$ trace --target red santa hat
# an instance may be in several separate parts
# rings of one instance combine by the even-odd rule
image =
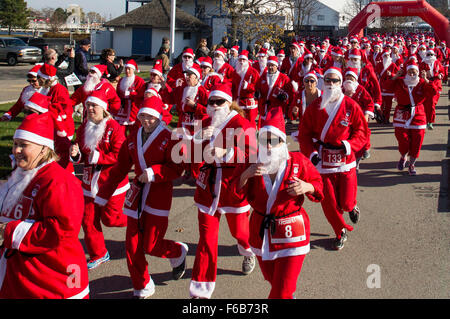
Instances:
[[[278,66],[279,62],[277,56],[270,56],[268,59],[267,64],[273,64],[277,66]]]
[[[231,51],[236,51],[234,52],[239,53],[239,46],[235,45],[237,46],[233,46],[230,50]]]
[[[227,53],[227,49],[223,47],[221,48],[219,48],[214,51],[214,54],[219,54],[224,58],[225,58]]]
[[[213,62],[211,57],[207,56],[205,57],[203,57],[199,58],[200,65],[201,67],[205,66],[211,68],[212,68],[212,66]]]
[[[189,69],[184,72],[189,73],[191,73],[196,75],[198,79],[201,79],[202,77],[202,71],[200,67],[197,63],[194,63]]]
[[[353,36],[351,37],[349,42],[351,43],[354,42],[359,43],[359,41],[357,37],[355,36]]]
[[[158,76],[163,77],[162,62],[162,60],[156,60],[150,72],[151,73],[157,74]]]
[[[361,59],[362,57],[361,50],[357,48],[355,48],[350,50],[348,55],[349,59],[352,58]]]
[[[105,74],[107,74],[107,67],[106,65],[98,64],[100,65],[95,65],[90,68],[90,70],[95,71],[96,73],[99,77],[100,78]]]
[[[298,43],[294,42],[292,42],[290,46],[290,47],[294,47],[300,51],[300,45]]]
[[[159,119],[160,120],[162,120],[164,112],[164,105],[162,101],[159,97],[155,96],[152,96],[144,100],[143,103],[141,107],[138,112],[137,116],[141,115],[142,114],[148,114],[153,116]]]
[[[261,128],[259,132],[260,135],[265,132],[269,132],[281,138],[285,143],[287,138],[286,136],[285,123],[283,114],[280,108],[271,108],[267,113],[265,118],[261,124]]]
[[[406,67],[406,71],[411,70],[409,69],[414,69],[418,71],[419,73],[419,67],[417,63],[414,59],[410,59],[407,64]]]
[[[308,78],[314,78],[316,82],[318,82],[318,78],[316,73],[313,71],[308,72],[304,77],[303,80],[304,81]]]
[[[127,67],[131,68],[137,72],[139,72],[139,71],[136,61],[133,59],[128,60],[127,63],[123,66],[125,67]]]
[[[209,98],[214,97],[218,97],[222,98],[231,103],[233,100],[232,96],[233,96],[232,92],[232,88],[230,84],[224,83],[221,83],[214,85],[211,90],[209,96]]]
[[[52,117],[47,113],[42,114],[32,114],[24,118],[24,119],[17,129],[14,134],[13,139],[21,139],[35,143],[41,145],[49,147],[50,149],[54,150],[54,123]]]
[[[41,68],[43,64],[41,63],[39,64],[37,64],[30,69],[28,73],[28,75],[32,75],[33,77],[37,77],[38,72],[40,68]]]
[[[186,48],[183,52],[182,56],[183,56],[187,55],[192,57],[193,59],[195,55],[193,49],[191,48]]]
[[[334,47],[331,51],[331,55],[338,56],[344,56],[342,49],[339,47]]]
[[[42,78],[52,80],[56,79],[56,75],[57,69],[52,65],[45,63],[45,64],[41,66],[37,72],[37,76],[41,77]]]
[[[340,79],[342,83],[343,78],[341,69],[336,67],[331,67],[325,71],[324,76],[325,78],[326,76],[326,75],[330,74],[334,74],[338,75],[338,76]]]
[[[310,50],[306,49],[305,50],[305,51],[303,55],[303,59],[309,58],[313,58],[313,55]]]
[[[390,47],[385,47],[383,51],[382,56],[386,55],[390,55],[391,51]]]
[[[267,49],[265,48],[261,48],[257,54],[257,57],[264,56],[262,57],[266,57],[268,56]]]
[[[48,112],[49,107],[50,103],[50,97],[49,97],[38,92],[35,92],[30,98],[24,105],[29,108],[37,111],[40,113],[44,113]]]
[[[277,56],[280,57],[285,57],[285,52],[282,48],[278,53]]]
[[[345,76],[347,75],[349,75],[353,76],[357,81],[358,79],[358,70],[355,68],[350,68],[350,67],[345,70]]]
[[[248,60],[249,52],[250,51],[244,50],[243,50],[238,57],[240,59],[244,59]]]
[[[90,102],[100,106],[106,111],[108,111],[108,100],[103,90],[93,90],[86,100],[85,103]]]

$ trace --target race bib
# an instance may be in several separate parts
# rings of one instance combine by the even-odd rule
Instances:
[[[129,188],[126,194],[125,201],[126,206],[133,208],[133,206],[135,203],[137,198],[140,193],[141,189],[141,187],[140,187],[134,183],[131,183]]]
[[[346,160],[345,151],[343,150],[335,150],[323,148],[322,151],[322,167],[339,167],[345,164],[345,158]]]
[[[274,228],[271,232],[271,243],[275,244],[292,243],[306,240],[306,234],[303,217],[302,215],[297,215],[295,216],[289,216],[275,220],[274,223]]]
[[[89,167],[84,167],[83,172],[83,176],[82,180],[84,184],[88,185],[92,184],[91,183],[93,172],[93,167],[91,166],[87,166]]]
[[[196,184],[202,188],[204,190],[205,190],[208,184],[209,174],[210,176],[211,170],[212,169],[206,169],[204,170],[200,170],[199,174],[196,181]]]

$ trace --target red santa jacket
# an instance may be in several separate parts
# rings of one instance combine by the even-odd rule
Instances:
[[[57,125],[61,128],[63,128],[70,140],[75,132],[75,126],[73,118],[73,108],[67,88],[57,82],[56,84],[51,87],[50,88],[46,96],[50,96],[51,106],[52,108],[56,109],[58,114],[57,121],[63,125]]]
[[[175,65],[170,70],[167,75],[166,84],[168,86],[172,89],[177,88],[175,87],[181,86],[186,84],[186,80],[185,73],[183,73],[183,67],[182,63],[179,63]]]
[[[358,77],[358,81],[371,95],[374,101],[375,105],[382,106],[382,101],[381,88],[377,77],[374,69],[371,64],[365,64],[360,71]]]
[[[290,158],[282,164],[276,176],[273,188],[271,179],[268,175],[258,176],[250,178],[242,189],[238,188],[240,176],[249,165],[242,165],[236,173],[233,179],[233,186],[237,194],[244,194],[254,211],[250,219],[250,234],[249,243],[253,252],[264,260],[270,260],[290,256],[303,255],[308,253],[310,249],[310,223],[308,215],[302,206],[305,200],[305,194],[295,197],[288,194],[286,190],[290,183],[296,177],[314,186],[314,193],[306,195],[312,202],[320,202],[323,198],[323,188],[322,179],[318,171],[304,155],[298,152],[289,152]],[[271,227],[263,228],[264,234],[260,234],[262,222],[266,219],[271,220],[274,225],[274,232],[271,232]]]
[[[425,109],[423,104],[426,99],[431,98],[437,93],[437,89],[431,82],[427,83],[421,77],[418,84],[410,91],[403,81],[404,78],[396,78],[398,79],[388,81],[393,88],[397,104],[396,108],[394,112],[393,125],[395,127],[401,127],[409,129],[425,129],[427,123]]]
[[[110,84],[108,80],[102,78],[100,82],[95,86],[94,90],[100,90],[104,91],[106,97],[108,102],[108,112],[114,115],[118,112],[121,106],[121,101],[116,92],[115,88]],[[72,101],[72,107],[79,104],[84,104],[90,93],[85,93],[83,86],[75,91],[70,98]],[[85,115],[84,118],[86,118],[86,108],[84,108]]]
[[[83,192],[85,197],[95,198],[99,188],[111,177],[110,173],[112,168],[117,161],[119,151],[126,138],[125,137],[124,128],[116,121],[111,118],[106,122],[105,131],[95,150],[92,153],[85,143],[85,134],[87,121],[81,124],[77,131],[77,136],[75,141],[79,146],[81,154],[76,158],[75,162],[84,164],[82,182]],[[119,184],[113,195],[114,196],[126,192],[129,188],[128,176],[126,176]]]
[[[282,63],[279,71],[284,74],[288,76],[289,78],[293,78],[295,73],[296,75],[299,71],[299,67],[300,69],[303,62],[303,58],[301,57],[298,58],[295,63],[292,63],[289,57],[286,57],[283,61]]]
[[[298,119],[300,122],[302,118],[304,113],[305,113],[306,109],[310,104],[307,105],[305,93],[305,92],[304,88],[294,93],[294,95],[291,103],[289,109],[289,114],[288,112],[289,117],[293,120]],[[292,113],[293,109],[295,106],[299,108],[298,115],[296,118]],[[320,97],[322,93],[322,91],[318,89],[318,97]]]
[[[257,72],[259,77],[260,76],[267,70],[267,65],[263,70],[261,67],[259,61],[254,61],[256,62],[252,63],[253,64],[248,66],[251,67],[255,69]]]
[[[142,104],[144,97],[144,93],[146,89],[146,85],[144,80],[140,76],[135,76],[134,83],[128,88],[124,91],[122,91],[121,84],[124,78],[120,79],[116,88],[117,94],[121,100],[121,107],[114,117],[120,125],[131,125],[135,123],[137,113]]]
[[[234,73],[232,81],[232,86],[233,100],[238,101],[238,105],[243,109],[253,109],[258,107],[257,101],[255,100],[254,96],[256,88],[256,84],[259,78],[259,74],[257,70],[253,67],[249,66],[246,72],[242,77],[236,72]]]
[[[378,77],[380,85],[381,91],[381,95],[384,96],[394,96],[393,89],[388,85],[387,84],[387,80],[389,80],[391,76],[388,76],[388,72],[395,75],[398,71],[399,70],[398,66],[394,63],[393,62],[386,68],[384,68],[383,63],[384,62],[379,62],[376,66],[375,71]]]
[[[363,86],[359,85],[358,86],[355,91],[351,97],[355,102],[357,102],[364,114],[367,115],[367,113],[370,117],[374,117],[374,103],[372,98],[369,93]]]
[[[235,169],[242,163],[248,163],[252,158],[256,161],[256,152],[255,129],[250,125],[249,121],[240,115],[235,111],[231,111],[222,124],[217,129],[215,133],[210,140],[205,141],[194,138],[194,143],[201,146],[202,150],[211,145],[228,149],[225,158],[217,161],[205,160],[196,181],[197,185],[194,197],[194,202],[200,211],[207,214],[212,215],[217,211],[221,213],[241,213],[248,212],[250,207],[245,196],[238,197],[234,197],[231,182]],[[212,118],[207,118],[203,122],[201,127],[206,128],[209,124]]]
[[[212,88],[216,85],[223,82],[223,78],[222,74],[219,74],[215,72],[209,72],[202,80],[202,85],[207,91],[211,91]]]
[[[427,77],[430,82],[439,90],[437,91],[442,91],[442,80],[444,77],[445,72],[443,67],[440,61],[436,60],[431,66],[428,64],[424,62],[422,62],[419,66],[420,71],[425,70],[427,73]],[[440,74],[441,78],[438,78]]]
[[[215,70],[217,73],[222,75],[223,77],[222,83],[231,83],[232,81],[233,75],[235,72],[234,68],[229,64],[225,62],[219,70]]]
[[[9,120],[15,118],[23,109],[25,104],[34,93],[40,91],[39,89],[35,89],[32,85],[28,85],[22,89],[21,93],[18,100],[16,102],[8,111],[3,114],[8,117]]]
[[[171,122],[173,117],[170,111],[172,105],[167,104],[166,102],[172,91],[172,90],[167,87],[163,88],[158,91],[157,89],[150,87],[149,86],[145,92],[145,94],[146,94],[150,95],[148,97],[144,97],[144,100],[149,97],[154,96],[158,97],[164,104],[163,113],[163,117],[162,119],[168,126]],[[135,126],[138,127],[142,124],[138,121],[137,120]]]
[[[292,85],[290,82],[290,78],[285,74],[277,71],[277,77],[270,87],[268,81],[268,72],[266,71],[259,79],[256,85],[256,91],[258,91],[260,96],[258,102],[258,107],[260,116],[264,116],[270,108],[276,107],[280,107],[283,109],[289,105],[292,98],[292,94],[293,90]]]
[[[78,238],[84,210],[84,203],[82,190],[79,180],[73,175],[62,168],[55,162],[42,164],[36,174],[25,189],[22,196],[10,215],[1,216],[2,222],[7,222],[4,234],[4,241],[0,253],[0,299],[24,299],[33,298],[37,299],[86,298],[89,294],[89,287],[88,274],[84,250]]]
[[[354,100],[343,94],[328,115],[327,109],[320,109],[322,97],[315,100],[307,109],[299,126],[299,131],[298,138],[301,152],[310,159],[316,154],[322,159],[318,164],[317,168],[321,174],[338,173],[348,171],[356,167],[356,163],[355,152],[359,151],[367,143],[368,126],[360,107]],[[326,143],[333,146],[343,146],[345,149],[333,149],[327,145],[324,146],[319,143]]]
[[[172,150],[179,140],[172,138],[172,132],[162,123],[152,132],[144,143],[142,139],[142,127],[130,134],[122,145],[119,154],[117,162],[111,170],[109,179],[100,188],[94,203],[101,205],[105,205],[107,201],[114,193],[124,178],[127,176],[133,165],[136,176],[131,183],[130,188],[127,193],[125,201],[124,214],[136,219],[139,217],[141,212],[164,217],[168,217],[170,211],[172,200],[173,180],[181,176],[183,169],[182,165],[175,163]],[[145,172],[151,182],[142,185],[138,180],[138,177]]]

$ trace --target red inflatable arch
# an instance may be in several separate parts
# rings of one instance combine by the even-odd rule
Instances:
[[[364,28],[374,20],[375,18],[385,16],[417,16],[421,18],[431,26],[439,40],[444,40],[450,45],[450,25],[449,20],[424,0],[418,0],[416,1],[401,1],[379,2],[373,2],[368,4],[359,14],[355,16],[349,24],[349,36],[356,35],[362,37]]]

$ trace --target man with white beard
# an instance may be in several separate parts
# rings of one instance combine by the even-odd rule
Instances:
[[[444,76],[443,81],[446,83],[448,80],[449,69],[450,59],[450,50],[447,46],[446,41],[442,40],[436,48],[437,55],[441,58],[440,61],[444,68]]]
[[[427,51],[427,47],[424,43],[420,45],[419,45],[416,56],[419,64],[426,58]]]
[[[277,56],[279,63],[278,67],[280,70],[283,61],[285,58],[285,51],[282,49],[280,49],[276,56]]]
[[[101,264],[110,260],[110,256],[106,247],[101,224],[110,227],[125,227],[127,221],[122,209],[125,199],[126,192],[129,188],[128,177],[124,178],[117,188],[114,194],[103,207],[95,207],[94,200],[100,187],[110,178],[111,170],[117,160],[119,151],[125,139],[124,128],[115,120],[111,116],[107,110],[108,105],[106,97],[102,91],[93,91],[86,100],[85,104],[87,111],[87,119],[77,130],[75,144],[70,147],[71,160],[76,163],[83,163],[83,170],[82,185],[84,197],[84,211],[82,223],[84,238],[89,258],[87,265],[89,270],[96,268]]]
[[[226,59],[227,52],[226,48],[218,48],[214,53],[213,63],[212,67],[217,73],[222,75],[223,77],[223,83],[231,83],[232,81],[234,70],[232,66],[226,62],[225,61],[225,57]]]
[[[392,57],[392,62],[396,64],[399,68],[404,62],[404,60],[400,51],[400,47],[398,45],[394,45],[392,48],[391,59]]]
[[[378,77],[381,89],[382,101],[382,110],[385,122],[386,123],[390,123],[390,117],[394,92],[391,86],[387,83],[390,77],[387,75],[387,71],[395,75],[400,68],[392,61],[390,50],[385,49],[382,54],[382,61],[378,63],[375,67],[375,71]]]
[[[301,152],[312,161],[322,175],[324,198],[321,203],[325,216],[335,232],[334,249],[342,249],[347,238],[347,231],[352,231],[353,227],[346,223],[343,216],[343,212],[349,212],[353,224],[358,222],[360,213],[357,203],[357,181],[355,152],[359,151],[367,142],[368,126],[360,106],[351,98],[343,94],[341,87],[343,78],[340,69],[332,67],[324,73],[324,87],[322,96],[315,100],[306,110],[300,125],[298,138]]]
[[[417,172],[415,167],[416,161],[419,156],[424,137],[427,122],[424,104],[426,100],[431,98],[437,93],[437,89],[427,78],[425,70],[422,70],[419,77],[419,67],[413,60],[410,64],[406,65],[406,76],[403,68],[401,69],[391,78],[390,84],[394,91],[397,104],[394,113],[393,125],[395,129],[395,135],[398,142],[398,149],[401,156],[397,166],[398,170],[402,171],[407,165],[407,156],[409,156],[409,165],[408,169],[409,175],[415,176]]]
[[[198,130],[195,135],[195,142],[202,146],[202,150],[212,155],[206,158],[196,182],[197,184],[194,200],[198,209],[199,237],[189,290],[191,298],[210,298],[215,288],[217,269],[219,224],[221,216],[225,214],[232,236],[238,241],[238,251],[244,258],[242,265],[242,272],[247,275],[253,271],[256,261],[254,254],[249,247],[249,214],[250,206],[245,196],[236,196],[231,187],[231,181],[234,176],[235,171],[241,163],[248,163],[250,159],[255,160],[256,143],[255,139],[256,133],[248,121],[238,113],[239,109],[233,101],[231,84],[219,84],[213,88],[209,96],[207,112],[211,116],[202,123],[202,130]]]
[[[135,123],[137,113],[142,104],[146,87],[145,82],[141,77],[135,74],[138,70],[137,63],[132,58],[124,65],[125,69],[125,76],[120,79],[116,89],[118,95],[121,100],[121,107],[114,118],[119,124],[126,127],[126,133]]]
[[[186,48],[182,54],[182,62],[175,65],[171,68],[167,75],[166,85],[172,89],[184,85],[186,82],[185,72],[194,65],[194,59],[195,55],[192,48]]]
[[[257,61],[255,61],[252,65],[252,66],[258,73],[261,77],[265,70],[266,72],[267,66],[268,56],[267,49],[263,48],[261,48],[257,54],[256,57],[257,57]]]
[[[288,152],[283,115],[278,109],[272,109],[264,121],[258,137],[258,152],[259,162],[242,165],[236,171],[233,186],[236,193],[247,198],[253,210],[250,220],[250,245],[257,257],[264,279],[270,283],[271,287],[268,298],[275,299],[293,299],[296,291],[296,285],[306,255],[309,251],[309,237],[310,231],[309,218],[303,206],[305,197],[314,202],[320,202],[323,198],[323,186],[320,174],[308,159],[301,152]]]
[[[108,104],[108,109],[111,115],[115,115],[121,107],[121,100],[117,94],[116,90],[107,79],[103,77],[107,71],[107,65],[95,65],[90,67],[89,73],[85,82],[82,86],[75,90],[71,97],[73,107],[77,106],[78,104],[82,104],[84,108],[83,111],[83,118],[85,119],[87,114],[85,113],[87,112],[84,104],[89,95],[94,91],[103,91],[107,98]]]
[[[27,74],[27,82],[30,84],[23,88],[18,100],[16,102],[8,111],[6,111],[0,119],[0,121],[9,121],[15,118],[19,113],[23,111],[25,104],[31,97],[35,92],[41,92],[45,95],[48,93],[42,91],[49,91],[41,87],[37,78],[37,72],[40,68],[42,64],[37,64],[31,68]]]
[[[442,90],[442,80],[444,77],[445,72],[441,62],[437,59],[435,51],[430,48],[426,53],[426,55],[419,67],[420,70],[426,71],[426,75],[428,80],[436,87],[437,93],[429,99],[424,102],[426,114],[427,122],[427,129],[432,130],[433,128],[433,123],[435,122],[436,114],[435,110],[441,94]]]
[[[243,50],[240,55],[235,70],[232,82],[233,100],[236,101],[239,107],[244,110],[246,119],[248,119],[251,125],[256,128],[256,122],[255,122],[258,112],[258,105],[257,100],[255,97],[256,84],[259,78],[259,74],[256,69],[249,65],[248,54],[250,53],[246,50]]]

